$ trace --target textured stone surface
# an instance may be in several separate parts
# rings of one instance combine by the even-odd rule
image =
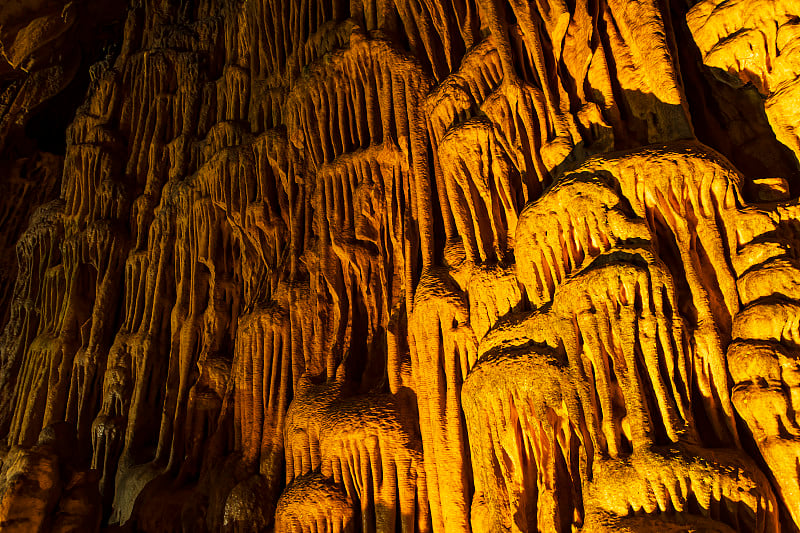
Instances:
[[[7,0],[0,10],[0,530],[26,532],[241,531],[310,532],[791,532],[800,529],[800,145],[800,6],[795,0],[623,1],[619,0]]]

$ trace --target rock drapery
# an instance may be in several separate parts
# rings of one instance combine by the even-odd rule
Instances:
[[[522,532],[696,531],[769,533],[800,530],[800,40],[800,4],[792,0],[133,0],[11,0],[0,5],[0,396],[0,531]]]

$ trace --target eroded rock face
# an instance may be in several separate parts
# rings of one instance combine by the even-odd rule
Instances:
[[[800,530],[800,203],[800,51],[797,2],[756,0],[680,2],[477,0],[295,0],[94,1],[12,0],[0,5],[0,373],[0,529],[7,531],[505,532],[696,531],[773,533]]]

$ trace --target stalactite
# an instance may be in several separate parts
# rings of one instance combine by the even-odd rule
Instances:
[[[0,531],[159,531],[394,532],[791,531],[799,524],[800,291],[798,175],[798,8],[791,0],[656,2],[528,0],[139,0],[12,3],[0,5],[0,223],[0,383]]]

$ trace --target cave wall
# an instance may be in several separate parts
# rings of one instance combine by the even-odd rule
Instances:
[[[800,6],[790,0],[129,0],[11,0],[0,5],[0,515],[1,531],[550,532],[655,531],[774,532],[800,529],[800,223]]]

